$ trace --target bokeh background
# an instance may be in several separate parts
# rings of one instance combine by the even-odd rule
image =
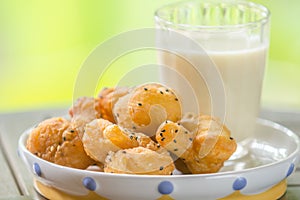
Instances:
[[[120,33],[134,29],[150,27],[154,27],[153,13],[157,8],[168,3],[176,2],[176,0],[64,0],[0,0],[0,112],[13,112],[37,109],[58,108],[71,106],[74,85],[81,66],[90,53],[102,42]],[[271,42],[268,66],[266,71],[262,96],[262,106],[267,109],[294,111],[300,110],[300,50],[300,27],[298,21],[300,17],[300,0],[253,0],[268,7],[272,12]],[[134,59],[143,59],[136,55]]]

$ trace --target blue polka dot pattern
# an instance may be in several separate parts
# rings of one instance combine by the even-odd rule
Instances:
[[[87,187],[87,189],[92,191],[96,190],[96,182],[90,177],[85,177],[82,182],[86,189]]]
[[[172,193],[174,188],[172,183],[168,181],[162,181],[158,186],[158,191],[162,194],[170,194]]]
[[[295,165],[294,167],[294,163],[292,163],[289,168],[286,176],[287,177],[291,175],[293,173]]]
[[[42,174],[41,169],[38,163],[34,163],[33,166],[33,170],[36,175],[41,176]]]
[[[247,184],[247,180],[243,177],[239,177],[234,181],[233,185],[233,189],[236,190],[240,190],[244,188]]]

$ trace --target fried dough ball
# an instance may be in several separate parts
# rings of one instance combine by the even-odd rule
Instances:
[[[111,122],[116,123],[115,120],[114,116],[112,111],[113,107],[120,97],[124,96],[129,93],[129,89],[124,87],[118,87],[116,88],[105,88],[101,90],[98,96],[99,108],[101,116],[101,118],[108,120]]]
[[[207,116],[201,116],[198,118],[197,127],[189,126],[194,128],[191,132],[180,124],[169,121],[167,121],[160,126],[156,134],[156,138],[159,144],[182,159],[190,171],[195,174],[204,173],[213,173],[219,171],[225,161],[229,159],[231,155],[235,152],[237,144],[234,139],[230,137],[230,133],[228,129],[214,118]]]
[[[58,146],[62,145],[62,135],[65,130],[67,130],[70,125],[69,121],[63,118],[59,117],[54,117],[56,118],[52,118],[45,120],[38,124],[38,126],[33,129],[29,135],[28,139],[27,140],[26,148],[32,153],[43,159],[51,162],[55,162],[55,154],[57,150]]]
[[[177,121],[181,118],[181,103],[178,97],[173,90],[160,84],[156,83],[150,83],[148,84],[141,85],[135,88],[128,94],[120,98],[115,105],[113,109],[113,112],[116,117],[117,124],[128,129],[132,131],[142,132],[150,136],[154,136],[158,127],[162,122],[166,120]]]
[[[45,160],[61,165],[75,168],[84,169],[96,162],[89,157],[88,157],[83,148],[82,143],[78,135],[79,134],[70,128],[70,122],[63,118],[58,117],[46,120],[40,123],[37,127],[33,129],[28,138],[26,147],[29,151]]]
[[[96,119],[86,125],[84,134],[82,140],[85,150],[89,156],[98,161],[104,163],[105,159],[107,155],[110,151],[115,152],[121,149],[133,148],[140,146],[154,150],[156,150],[159,148],[158,145],[147,136],[142,133],[137,133],[128,131],[104,119]]]
[[[129,149],[121,150],[116,152],[112,152],[107,156],[105,165],[104,172],[112,173],[131,174],[159,175],[171,175],[175,168],[174,164],[172,159],[168,153],[159,153],[143,147],[137,147]]]
[[[80,138],[82,138],[84,130],[85,125],[93,120],[97,118],[100,118],[101,114],[100,113],[100,107],[98,99],[96,99],[92,97],[80,97],[82,98],[78,98],[72,107],[71,109],[70,107],[69,113],[72,118],[71,120],[72,124],[72,128],[78,132]]]
[[[58,146],[57,150],[55,154],[54,161],[57,164],[70,167],[81,169],[85,169],[91,165],[96,163],[93,159],[88,156],[83,147],[82,141],[81,140],[78,134],[75,130],[71,129],[67,129],[62,135],[62,139],[63,141],[61,146]]]

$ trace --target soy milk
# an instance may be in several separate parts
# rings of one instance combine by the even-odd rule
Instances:
[[[247,49],[241,49],[230,51],[205,51],[208,53],[195,52],[184,50],[177,51],[177,55],[166,51],[159,52],[159,63],[175,70],[178,74],[171,74],[167,68],[161,68],[161,79],[163,83],[172,87],[180,94],[185,101],[183,107],[185,112],[193,112],[198,111],[203,114],[213,115],[220,118],[226,125],[230,129],[232,134],[238,142],[252,135],[255,127],[255,123],[259,108],[261,91],[266,61],[267,46],[261,46],[259,47]],[[212,81],[221,77],[223,84],[223,91],[212,99],[210,90],[203,76],[199,76],[193,69],[189,61],[193,61],[200,73],[208,70],[215,66],[220,75],[205,77]],[[219,105],[213,107],[212,102]]]

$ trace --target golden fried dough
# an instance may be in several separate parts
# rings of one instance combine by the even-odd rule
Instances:
[[[88,157],[83,148],[82,143],[76,131],[70,128],[70,122],[63,118],[58,117],[46,120],[40,123],[37,127],[33,129],[28,138],[26,146],[29,151],[46,160],[60,165],[67,166],[75,168],[84,169],[96,162],[89,157]]]
[[[72,129],[77,130],[80,138],[82,138],[84,130],[84,126],[91,121],[95,119],[100,118],[100,106],[98,100],[92,97],[80,97],[82,98],[78,98],[72,107],[69,111],[70,115],[71,115]]]
[[[169,154],[161,154],[155,151],[142,147],[138,147],[124,150],[120,150],[115,153],[112,152],[107,156],[104,169],[104,172],[112,173],[133,174],[161,175],[171,175],[175,168],[173,161]]]
[[[236,151],[236,143],[234,139],[230,137],[230,133],[228,129],[214,118],[207,116],[201,116],[197,118],[198,122],[195,122],[197,126],[188,126],[195,129],[190,131],[178,123],[168,121],[162,124],[159,128],[156,134],[156,138],[159,144],[182,159],[190,171],[197,174],[202,173],[211,173],[219,171],[225,161]]]
[[[109,126],[113,124],[107,120],[103,119],[99,118],[101,119],[96,119],[85,125],[85,131],[82,138],[82,142],[85,150],[88,155],[96,161],[104,163],[106,157],[109,151],[116,151],[120,149],[118,146],[114,145],[111,141],[104,137],[103,133],[107,126]]]
[[[172,89],[166,87],[160,84],[156,83],[151,83],[147,84],[141,85],[135,88],[128,94],[120,98],[117,102],[114,107],[113,112],[116,117],[117,124],[123,127],[133,131],[142,132],[150,136],[154,136],[158,127],[162,122],[166,120],[177,121],[181,118],[181,103],[179,98]]]
[[[96,119],[86,125],[84,134],[82,140],[85,150],[89,156],[98,161],[104,163],[105,158],[110,151],[114,152],[121,149],[125,149],[132,148],[140,146],[154,150],[156,150],[160,147],[153,141],[149,137],[142,133],[131,132],[125,129],[123,129],[117,125],[112,123],[107,120],[103,119]]]
[[[124,96],[125,95],[129,92],[129,89],[124,87],[118,87],[116,88],[105,88],[101,90],[99,94],[97,99],[99,103],[99,109],[101,114],[101,118],[108,120],[111,122],[115,123],[115,119],[112,111],[113,107],[120,97]]]
[[[85,150],[84,150],[82,142],[77,132],[71,129],[64,131],[62,138],[63,141],[61,146],[58,146],[56,153],[55,152],[54,162],[61,165],[80,169],[85,169],[96,162],[86,154]]]
[[[56,118],[51,118],[46,120],[42,122],[36,127],[32,130],[27,140],[27,142],[26,146],[29,151],[41,158],[48,161],[53,162],[55,161],[55,154],[57,150],[58,146],[62,145],[62,135],[65,130],[69,127],[70,123],[69,121],[63,118],[59,117],[54,117]]]

